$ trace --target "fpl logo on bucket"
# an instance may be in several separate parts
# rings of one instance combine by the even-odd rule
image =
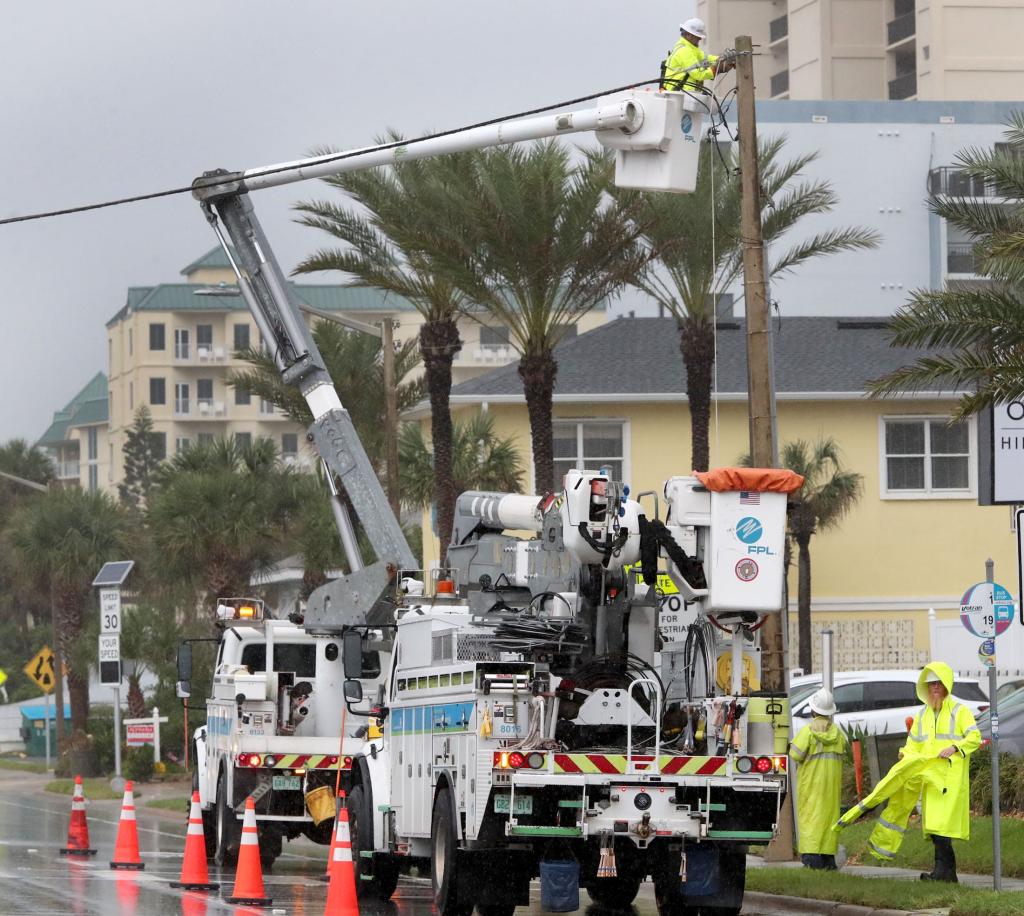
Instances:
[[[751,516],[740,518],[736,525],[735,532],[738,539],[747,546],[747,553],[769,556],[776,554],[766,545],[758,544],[763,534],[763,526],[760,520]]]

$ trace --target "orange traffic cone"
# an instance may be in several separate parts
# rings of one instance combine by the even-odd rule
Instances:
[[[76,775],[66,847],[60,850],[60,855],[75,856],[88,856],[95,855],[98,850],[89,848],[89,835],[85,809],[85,801],[81,775]]]
[[[218,883],[210,883],[209,878],[206,857],[204,829],[200,807],[200,796],[198,791],[194,791],[192,795],[182,868],[179,880],[170,882],[171,887],[193,890],[212,890],[220,888]]]
[[[270,905],[272,900],[266,897],[261,868],[254,800],[250,794],[246,799],[234,888],[230,897],[224,898],[228,903],[261,906]]]
[[[325,883],[330,881],[333,870],[334,854],[337,838],[337,819],[332,829],[327,866],[324,874],[317,879]],[[344,789],[339,789],[337,796],[336,807],[336,814],[345,803],[345,793]]]
[[[110,869],[119,869],[142,870],[145,866],[140,859],[132,781],[126,781],[114,854],[114,858],[110,863]]]
[[[343,799],[343,803],[336,820],[335,837],[335,846],[331,864],[329,865],[330,879],[324,916],[358,916],[359,911],[349,825],[348,812]]]

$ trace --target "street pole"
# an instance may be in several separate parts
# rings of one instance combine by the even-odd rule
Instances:
[[[740,36],[735,39],[741,199],[741,238],[743,249],[743,278],[747,339],[749,440],[752,467],[776,467],[778,460],[777,445],[775,441],[775,408],[765,258],[762,231],[752,40],[750,36]],[[784,697],[788,689],[784,639],[789,611],[784,599],[779,614],[768,615],[762,628],[762,682],[764,689]],[[781,807],[777,836],[770,843],[765,856],[768,861],[792,860],[794,827],[791,804]]]
[[[395,378],[395,353],[393,335],[393,317],[385,316],[381,323],[381,337],[385,407],[386,484],[386,488],[391,509],[396,518],[400,518],[400,505],[398,481],[398,421],[397,390]]]
[[[50,725],[51,722],[50,709],[51,693],[47,693],[45,697],[45,764],[47,772],[50,768],[51,756]]]
[[[989,705],[991,732],[990,753],[993,832],[993,890],[1001,891],[1001,814],[998,739],[999,725],[997,703],[997,675],[998,653],[995,653],[988,671]],[[994,582],[994,562],[989,558],[986,562],[986,581],[990,583]]]
[[[121,777],[121,720],[120,697],[120,686],[113,688],[114,692],[114,743],[115,765],[115,778]]]

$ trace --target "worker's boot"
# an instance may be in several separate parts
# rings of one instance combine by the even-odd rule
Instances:
[[[920,879],[926,881],[939,881],[951,883],[958,883],[958,878],[956,874],[955,856],[952,845],[952,840],[947,837],[932,835],[932,839],[935,849],[935,864],[931,873],[921,873]]]

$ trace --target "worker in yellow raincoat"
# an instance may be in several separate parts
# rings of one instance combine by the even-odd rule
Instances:
[[[723,58],[708,54],[700,48],[701,41],[707,38],[705,23],[700,18],[690,18],[680,25],[680,37],[663,65],[662,88],[672,91],[702,89],[705,81],[714,79],[716,75],[726,72],[734,67],[734,61],[730,58]]]
[[[863,813],[884,801],[888,801],[869,839],[870,853],[884,861],[892,861],[899,847],[911,813],[921,799],[923,832],[932,839],[935,849],[935,864],[931,872],[921,874],[921,880],[957,882],[955,856],[951,840],[969,838],[969,766],[967,758],[981,745],[981,737],[971,710],[952,698],[953,673],[949,666],[940,662],[932,662],[924,668],[918,680],[917,694],[925,705],[914,719],[899,761],[866,798],[839,819],[837,829],[852,823]]]
[[[833,720],[836,709],[832,693],[823,687],[811,697],[808,704],[815,715],[811,722],[799,731],[790,746],[790,757],[797,765],[797,815],[799,839],[798,848],[804,867],[835,870],[838,835],[831,829],[839,814],[842,773],[847,747],[846,737]]]

